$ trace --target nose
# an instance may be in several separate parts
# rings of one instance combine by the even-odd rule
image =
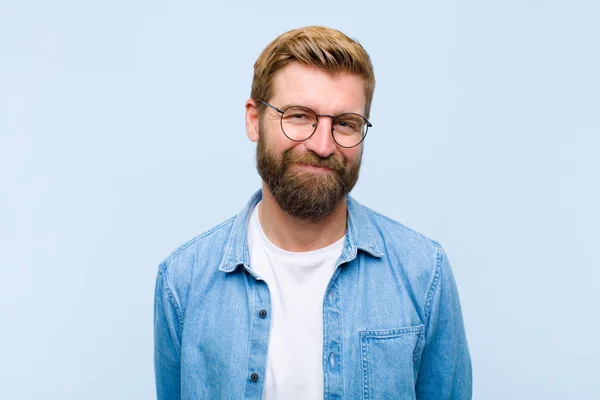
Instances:
[[[332,119],[326,116],[319,116],[316,130],[310,138],[304,142],[307,149],[312,151],[322,157],[328,157],[335,153],[336,149],[336,144],[333,139],[332,130]]]

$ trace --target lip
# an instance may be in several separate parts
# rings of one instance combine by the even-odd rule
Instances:
[[[320,172],[331,172],[332,170],[328,168],[305,164],[294,164],[297,165],[299,167],[310,170]]]

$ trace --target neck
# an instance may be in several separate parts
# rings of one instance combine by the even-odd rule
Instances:
[[[347,204],[346,199],[342,200],[332,213],[327,216],[322,220],[316,222],[301,220],[293,217],[286,213],[279,205],[263,181],[263,198],[259,205],[258,214],[262,229],[269,240],[277,246],[285,250],[295,252],[302,252],[320,249],[334,243],[345,235],[347,220]]]

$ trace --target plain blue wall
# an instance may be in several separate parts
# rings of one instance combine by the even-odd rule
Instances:
[[[0,5],[0,319],[0,399],[147,399],[154,398],[152,304],[157,264],[180,244],[239,211],[260,183],[254,167],[254,146],[245,135],[243,115],[255,59],[267,43],[288,29],[313,24],[333,26],[358,39],[372,55],[377,83],[361,178],[353,194],[358,200],[441,242],[449,255],[459,286],[474,367],[475,399],[597,399],[600,350],[598,231],[599,219],[600,4],[594,1],[321,2],[195,2],[119,1],[87,2],[3,1]]]

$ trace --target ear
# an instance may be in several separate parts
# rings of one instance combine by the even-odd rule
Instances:
[[[246,128],[247,134],[250,140],[254,142],[258,141],[259,134],[258,127],[259,122],[258,109],[257,105],[254,99],[251,98],[246,101],[245,106],[245,114]]]

